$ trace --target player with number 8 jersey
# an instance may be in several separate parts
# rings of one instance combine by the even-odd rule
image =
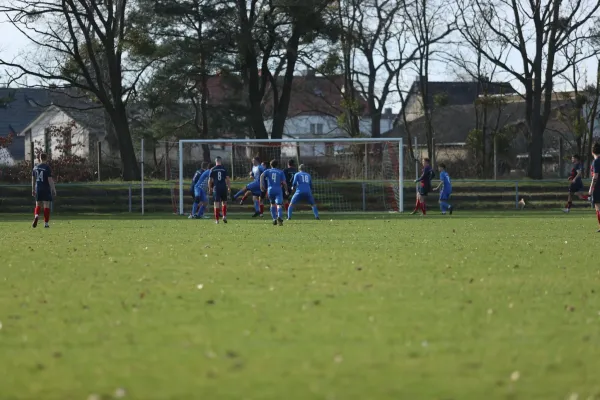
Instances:
[[[228,194],[231,190],[230,183],[230,179],[227,170],[222,164],[222,157],[216,157],[215,162],[216,165],[210,171],[209,188],[213,195],[215,222],[219,224],[219,208],[221,208],[223,217],[223,222],[227,224],[227,204]]]

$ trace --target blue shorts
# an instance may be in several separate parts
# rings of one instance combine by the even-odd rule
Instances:
[[[198,202],[207,202],[207,197],[205,191],[201,188],[194,188],[194,200]]]
[[[224,187],[214,187],[213,192],[213,198],[214,202],[226,202],[228,198],[228,192],[227,187],[223,186]]]
[[[440,191],[440,195],[439,197],[440,201],[444,201],[449,200],[450,196],[451,196],[451,192],[442,191],[441,193]]]
[[[282,205],[283,203],[283,192],[280,190],[269,189],[271,190],[268,190],[268,195],[270,203],[273,204]]]
[[[246,186],[246,190],[251,191],[253,196],[258,197],[260,197],[262,193],[261,191],[260,184],[259,182],[252,182]]]
[[[310,206],[315,205],[315,202],[312,193],[301,193],[297,192],[292,196],[291,200],[291,204],[294,205],[300,201],[302,200],[306,201]]]
[[[572,193],[576,193],[583,190],[584,189],[583,182],[581,181],[572,181],[570,185],[569,186],[569,192]]]
[[[49,202],[53,201],[51,191],[46,189],[44,190],[37,190],[36,188],[36,201],[41,202]]]

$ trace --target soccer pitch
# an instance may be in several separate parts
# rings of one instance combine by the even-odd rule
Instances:
[[[230,215],[229,224],[215,225],[212,220],[189,220],[178,217],[53,216],[51,229],[31,229],[29,217],[0,216],[0,399],[15,399],[258,399],[600,399],[600,281],[595,214],[591,211],[578,211],[565,215],[554,212],[458,213],[445,219],[432,210],[428,217],[382,214],[355,216],[325,214],[316,222],[304,212],[281,228],[243,215]]]

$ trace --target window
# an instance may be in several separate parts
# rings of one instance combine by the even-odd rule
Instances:
[[[62,141],[63,141],[62,145],[63,149],[63,155],[69,156],[72,155],[72,136],[71,131],[70,129],[66,129],[63,133]]]
[[[323,124],[318,123],[314,124],[311,123],[310,126],[310,133],[314,135],[316,134],[318,135],[323,134]]]

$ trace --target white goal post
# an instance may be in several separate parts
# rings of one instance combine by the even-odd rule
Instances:
[[[192,154],[191,147],[201,149],[203,145],[213,146],[216,148],[231,147],[230,156],[222,157],[225,165],[232,164],[230,172],[234,178],[247,178],[247,173],[250,169],[250,155],[259,148],[276,147],[287,150],[297,148],[296,155],[298,162],[310,165],[318,161],[305,161],[308,157],[300,152],[300,148],[322,146],[334,148],[320,155],[319,159],[333,163],[349,159],[349,148],[360,150],[360,157],[364,157],[364,166],[361,170],[358,180],[362,182],[362,210],[365,211],[371,191],[364,189],[370,183],[387,184],[386,189],[395,196],[393,211],[404,212],[404,206],[404,150],[402,138],[295,138],[273,139],[183,139],[178,141],[178,168],[179,182],[178,199],[174,199],[178,206],[177,214],[184,215],[185,179],[191,180],[191,170],[186,175],[186,163],[193,162],[197,167],[200,163],[201,157]],[[386,147],[387,151],[379,150],[379,162],[386,165],[380,168],[386,172],[377,175],[366,173],[369,166],[366,159],[375,157],[371,156],[372,148],[379,144]],[[238,164],[234,164],[234,154],[237,158],[236,162],[244,162],[244,174],[235,171]],[[328,178],[323,178],[322,188],[336,182]],[[322,176],[313,174],[313,181],[318,183]],[[243,155],[243,160],[239,160],[240,148]],[[353,155],[354,165],[356,166],[357,155]],[[279,150],[283,162],[284,157],[283,150]],[[282,161],[281,169],[286,168]],[[340,208],[335,210],[345,211],[346,209]],[[210,156],[213,158],[214,150]],[[319,203],[318,193],[316,198]]]

